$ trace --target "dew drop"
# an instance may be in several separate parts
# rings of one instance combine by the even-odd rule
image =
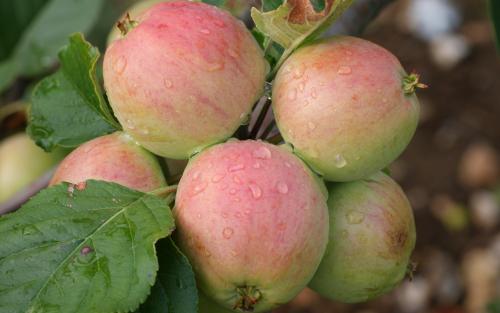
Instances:
[[[226,25],[224,21],[220,20],[216,20],[215,19],[214,24],[217,26],[221,28],[224,28]]]
[[[287,194],[289,189],[288,190],[288,185],[286,183],[282,182],[278,182],[276,187],[277,187],[278,192],[282,194]]]
[[[213,183],[217,183],[221,181],[225,176],[225,174],[215,174],[211,179],[211,180]]]
[[[252,194],[253,198],[258,199],[262,196],[262,192],[261,188],[257,185],[252,183],[253,184],[249,184],[249,186],[248,186]]]
[[[212,72],[220,70],[225,66],[221,63],[208,63],[206,69],[208,70],[206,71]]]
[[[195,181],[199,179],[201,175],[201,172],[200,171],[196,171],[196,173],[195,171],[192,177],[192,180]]]
[[[249,214],[250,216],[251,211],[247,209],[247,210],[244,211],[244,214],[248,216]]]
[[[199,212],[197,215],[198,220],[199,219],[203,218],[202,217],[202,216]]]
[[[247,113],[244,112],[240,114],[240,117],[239,115],[241,125],[248,125],[251,119],[251,115]]]
[[[199,33],[207,34],[207,35],[211,33],[210,30],[204,28],[199,30],[201,32]]]
[[[227,219],[228,218],[228,214],[226,213],[222,213],[222,217],[225,219]]]
[[[294,78],[297,79],[303,76],[305,71],[305,68],[303,64],[300,65],[294,70],[293,75]]]
[[[362,213],[352,210],[353,211],[349,211],[346,216],[348,223],[353,224],[359,224],[364,220],[364,216]]]
[[[124,56],[120,56],[116,61],[114,65],[114,68],[117,74],[122,74],[124,71],[127,65],[127,61]]]
[[[193,195],[196,195],[200,193],[205,190],[205,189],[207,185],[207,183],[205,182],[203,182],[199,184],[193,188]]]
[[[382,101],[383,103],[387,103],[388,101],[388,99],[387,98],[383,98]]]
[[[237,190],[235,189],[230,189],[229,192],[229,194],[233,195],[237,193]]]
[[[338,168],[342,168],[346,166],[347,162],[343,156],[341,154],[337,154],[334,159],[334,165]]]
[[[308,122],[308,129],[312,131],[313,130],[316,128],[316,124],[315,124],[312,122]]]
[[[207,250],[205,250],[205,255],[206,257],[210,257],[211,255],[211,253]]]
[[[219,186],[219,189],[221,190],[225,190],[229,187],[228,186],[227,184],[223,184]]]
[[[241,216],[241,213],[238,212],[234,215],[238,218],[242,217]]]
[[[352,73],[352,69],[348,66],[342,66],[337,70],[338,74],[344,75],[348,75]]]
[[[287,168],[291,168],[291,164],[288,162],[286,162],[284,163]]]
[[[68,192],[70,196],[74,196],[73,195],[75,189],[75,186],[73,184],[69,184],[67,189],[67,193]]]
[[[173,85],[172,81],[168,79],[165,79],[164,82],[164,86],[167,88],[171,88]]]
[[[141,132],[142,133],[140,134],[147,135],[150,133],[148,129],[142,129]]]
[[[297,90],[295,89],[293,89],[289,91],[288,94],[287,98],[290,100],[295,100],[297,95]]]
[[[231,172],[235,172],[240,171],[244,169],[245,169],[245,165],[243,164],[235,164],[237,165],[233,165],[228,168],[228,171]]]
[[[234,200],[232,201],[236,202],[240,202],[242,200],[238,197],[236,197],[232,199]]]
[[[252,167],[256,169],[257,169],[261,168],[261,164],[259,162],[255,162],[257,163],[254,163]]]
[[[133,130],[136,128],[133,122],[131,121],[133,120],[127,119],[126,118],[125,124],[127,125],[125,125],[128,129]]]
[[[261,159],[270,159],[272,156],[271,151],[266,147],[262,146],[255,150],[254,150],[252,154],[254,158]]]
[[[242,181],[239,176],[235,175],[233,177],[233,181],[238,184],[241,184],[242,182]]]
[[[231,48],[229,49],[228,50],[228,55],[233,58],[238,58],[239,56],[238,52],[235,50]]]
[[[236,251],[232,250],[231,253],[232,256],[234,257],[238,256],[238,253]]]
[[[300,92],[304,91],[305,85],[304,83],[300,83],[298,87],[299,91],[302,91]]]
[[[311,92],[311,97],[314,99],[318,98],[317,97],[317,93],[315,88],[313,88]]]

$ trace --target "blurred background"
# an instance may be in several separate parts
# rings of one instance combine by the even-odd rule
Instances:
[[[500,313],[500,55],[496,50],[486,2],[481,0],[398,0],[389,5],[364,31],[362,37],[384,46],[397,56],[407,70],[419,73],[429,88],[419,92],[421,107],[421,122],[415,137],[407,150],[391,167],[391,174],[406,191],[415,211],[418,239],[413,258],[416,268],[412,279],[408,278],[399,288],[375,301],[356,305],[334,303],[306,290],[291,303],[275,313],[321,313],[325,312],[384,313],[396,312],[407,313]],[[70,32],[84,31],[91,42],[104,50],[107,35],[118,17],[134,1],[111,1],[43,0],[15,1],[0,0],[0,140],[23,131],[30,91],[37,81],[55,69],[57,52]],[[234,1],[230,8],[245,17],[245,8],[252,2]],[[29,10],[22,9],[12,16],[12,6],[28,5]],[[55,163],[47,162],[37,176],[49,169]],[[28,185],[36,178],[29,178],[23,184]],[[0,147],[0,162],[4,162],[2,156],[2,143]],[[47,18],[42,11],[50,11]]]

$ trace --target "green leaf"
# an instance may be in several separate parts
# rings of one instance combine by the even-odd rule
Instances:
[[[0,16],[9,15],[7,20],[2,21],[1,26],[9,32],[11,28],[10,23],[15,24],[14,33],[17,38],[11,39],[13,34],[0,36],[1,41],[5,39],[10,47],[0,49],[10,54],[6,61],[18,64],[15,72],[10,72],[9,78],[2,78],[2,82],[14,80],[18,76],[34,76],[51,68],[56,60],[57,53],[69,34],[79,31],[88,32],[97,20],[104,0],[52,0],[48,1],[34,0],[17,0],[15,1],[3,1],[0,7],[4,13]],[[0,92],[9,85],[0,83]]]
[[[315,11],[316,12],[323,12],[321,11],[325,10],[326,4],[326,0],[309,0]]]
[[[150,296],[147,300],[135,313],[198,313],[198,293],[194,274],[191,265],[187,259],[176,246],[170,237],[157,243],[157,250],[160,267],[158,274],[156,283],[152,288]]]
[[[202,2],[216,6],[220,7],[224,5],[225,5],[226,0],[225,2],[225,0],[204,0],[200,1]]]
[[[495,30],[497,47],[500,49],[500,1],[496,0],[489,0],[489,7],[493,24]]]
[[[2,241],[0,248],[0,313],[53,312],[93,313],[98,312],[126,312],[136,309],[146,298],[155,280],[158,264],[154,245],[157,240],[170,235],[174,226],[173,218],[168,204],[172,197],[167,200],[125,188],[116,184],[89,180],[85,187],[63,184],[42,191],[15,213],[0,217],[0,234]]]
[[[49,0],[17,0],[15,1],[0,1],[0,30],[4,31],[0,33],[0,61],[1,61],[7,58],[15,47],[25,29],[36,15],[36,14]]]
[[[283,47],[284,51],[276,65],[270,73],[268,78],[272,78],[281,65],[292,52],[301,45],[311,41],[316,38],[348,8],[352,4],[353,0],[346,0],[344,1],[334,1],[329,11],[324,18],[314,21],[308,21],[303,24],[299,24],[293,23],[288,20],[289,15],[293,7],[286,1],[280,6],[274,10],[266,12],[262,12],[253,7],[251,13],[252,18],[258,30]]]
[[[262,11],[264,12],[271,11],[276,9],[283,4],[284,0],[263,0],[262,3]]]
[[[98,50],[85,41],[82,34],[77,33],[71,36],[69,45],[62,49],[59,55],[61,62],[61,67],[58,72],[42,80],[35,88],[33,92],[28,129],[28,133],[39,146],[46,150],[50,151],[57,146],[68,147],[75,147],[84,142],[102,135],[113,132],[121,127],[115,122],[106,102],[103,97],[101,88],[96,77],[96,67],[99,57]]]

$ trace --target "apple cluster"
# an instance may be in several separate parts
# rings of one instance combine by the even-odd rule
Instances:
[[[403,191],[383,170],[403,152],[417,128],[419,108],[415,90],[419,85],[417,74],[407,74],[395,56],[376,44],[354,37],[336,37],[320,40],[299,48],[283,63],[272,82],[272,108],[284,144],[276,145],[257,139],[243,140],[231,138],[252,112],[255,103],[263,94],[269,67],[262,50],[244,24],[223,10],[203,3],[178,0],[158,3],[119,23],[121,33],[112,35],[104,59],[103,70],[105,89],[115,115],[123,127],[123,131],[92,140],[76,149],[63,161],[52,180],[53,185],[65,180],[76,184],[91,178],[116,182],[128,187],[147,192],[167,185],[155,155],[173,159],[190,159],[178,185],[173,212],[177,227],[174,238],[193,266],[202,298],[200,310],[247,312],[265,312],[288,302],[307,286],[328,298],[349,303],[365,301],[390,291],[405,277],[416,237],[412,209]]]

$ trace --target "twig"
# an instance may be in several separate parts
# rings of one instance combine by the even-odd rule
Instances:
[[[358,35],[362,33],[369,23],[373,21],[385,7],[396,0],[357,0],[339,19],[336,23],[325,32],[323,36],[340,35],[338,34],[353,35]]]
[[[12,197],[4,203],[0,203],[0,215],[1,215],[17,210],[23,204],[36,194],[42,189],[48,186],[48,184],[53,175],[55,171],[55,167],[47,172],[42,176],[34,182],[22,190],[17,193]]]
[[[266,99],[266,100],[262,107],[260,111],[257,119],[250,133],[249,137],[252,139],[256,139],[262,125],[271,105],[271,100],[267,98]]]

